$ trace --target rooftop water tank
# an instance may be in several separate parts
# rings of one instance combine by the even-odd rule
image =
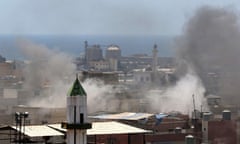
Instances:
[[[223,120],[231,120],[231,111],[229,110],[225,110],[222,112],[222,116]]]
[[[176,127],[175,129],[175,133],[178,134],[182,132],[182,128],[180,127]]]
[[[187,135],[185,138],[185,144],[195,144],[194,136],[191,135]]]
[[[106,59],[120,59],[121,57],[121,50],[119,46],[115,45],[110,45],[106,50]]]
[[[203,121],[209,121],[211,119],[212,113],[208,112],[204,112],[203,115]]]

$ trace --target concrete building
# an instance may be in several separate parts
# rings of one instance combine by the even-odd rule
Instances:
[[[105,84],[117,84],[118,82],[118,73],[112,72],[98,72],[86,71],[82,71],[81,75],[82,74],[81,80],[82,79],[84,82],[86,79],[90,79],[89,78],[102,80]]]
[[[0,75],[1,79],[3,76],[3,78],[5,77],[7,78],[12,76],[13,78],[13,76],[19,79],[21,79],[23,75],[22,73],[22,69],[20,65],[23,65],[23,62],[17,61],[6,61],[4,62],[0,62]]]
[[[152,82],[152,71],[148,71],[144,69],[139,69],[141,70],[134,70],[133,73],[133,78],[136,83],[140,83],[149,84]]]
[[[91,61],[96,61],[103,60],[103,56],[102,49],[101,50],[100,45],[91,45],[93,46],[88,46],[86,49],[86,53],[85,51],[86,57],[86,61],[87,63]]]
[[[162,85],[163,86],[170,85],[174,83],[175,83],[176,79],[175,74],[175,69],[157,69],[156,72],[153,72],[151,68],[147,68],[143,69],[134,69],[133,72],[133,79],[134,83],[139,84],[149,84],[153,83]]]
[[[112,71],[118,71],[118,60],[116,59],[111,59],[113,58],[109,59],[109,70]]]
[[[121,57],[121,48],[120,50],[119,46],[115,45],[110,45],[106,50],[106,54],[105,58],[108,59],[118,59],[118,61]]]
[[[110,67],[109,61],[106,61],[103,60],[99,61],[90,61],[89,64],[89,68],[94,70],[97,71],[109,71]]]
[[[0,62],[0,88],[8,88],[12,87],[11,88],[20,86],[23,78],[23,75],[22,68],[18,67],[18,62],[12,61],[7,61],[5,62]]]

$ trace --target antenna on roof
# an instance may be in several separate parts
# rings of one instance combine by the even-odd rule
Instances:
[[[193,96],[193,102],[194,114],[195,120],[197,118],[196,113],[195,102],[195,98],[193,93],[192,98]]]

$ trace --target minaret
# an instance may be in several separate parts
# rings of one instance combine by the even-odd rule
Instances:
[[[86,41],[84,42],[85,54],[85,65],[87,69],[88,67],[88,49],[87,51],[88,47],[88,41]]]
[[[85,91],[81,85],[78,79],[78,75],[73,85],[70,89],[68,93],[67,100],[67,122],[63,122],[61,127],[67,129],[67,140],[67,144],[86,144],[87,142],[86,130],[91,128],[92,126],[92,124],[86,122],[87,118],[87,95]]]
[[[158,59],[158,53],[157,46],[158,45],[154,44],[154,47],[152,51],[152,65],[153,79],[152,77],[153,81],[156,81],[157,73]]]
[[[158,59],[158,54],[157,45],[155,44],[153,49],[152,52],[152,69],[154,73],[157,71]]]

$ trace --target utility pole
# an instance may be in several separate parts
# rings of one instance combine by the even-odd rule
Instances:
[[[26,118],[27,118],[29,114],[27,113],[29,112],[22,112],[24,113],[20,112],[16,112],[15,114],[16,128],[17,132],[18,130],[16,137],[15,136],[15,141],[19,143],[18,144],[26,143],[25,142],[25,134],[24,136],[25,132]]]
[[[195,98],[193,93],[192,98],[193,96],[193,102],[194,114],[195,119],[197,119],[196,113],[195,102]]]

